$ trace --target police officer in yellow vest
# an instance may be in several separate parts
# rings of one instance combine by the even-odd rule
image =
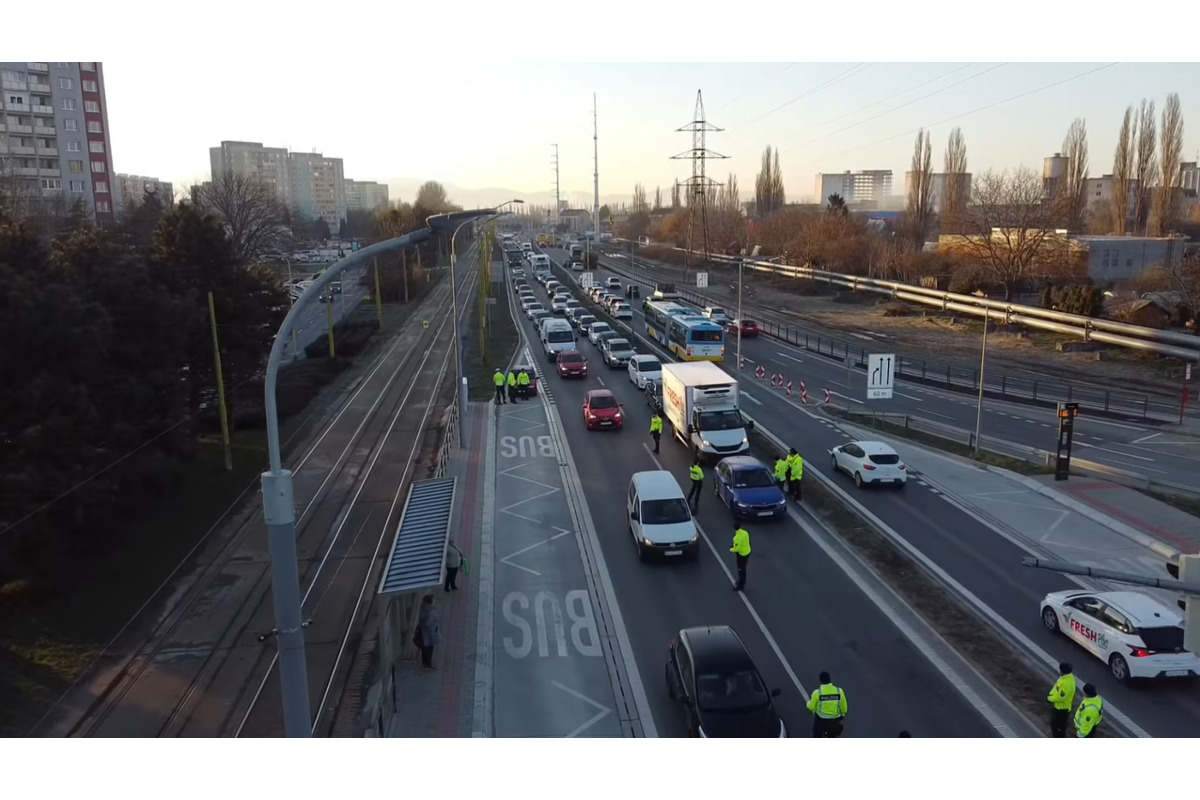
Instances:
[[[508,400],[511,402],[515,402],[517,398],[517,375],[515,371],[510,369],[507,375],[507,390]]]
[[[802,499],[802,482],[804,463],[802,456],[793,448],[790,452],[788,458],[788,490],[792,497],[799,501]]]
[[[1072,667],[1069,663],[1060,663],[1060,676],[1051,688],[1046,700],[1051,704],[1050,730],[1053,738],[1065,738],[1071,711],[1076,691],[1076,682]]]
[[[689,474],[691,483],[687,499],[692,508],[693,514],[698,512],[698,504],[703,484],[704,472],[700,465],[700,458],[696,456],[689,470]]]
[[[660,444],[660,440],[663,428],[663,420],[657,411],[653,411],[650,423],[650,434],[654,442],[654,453],[659,453]]]
[[[786,483],[789,470],[789,463],[787,455],[781,455],[774,464],[774,479],[781,489],[785,488]]]
[[[813,734],[814,738],[838,738],[843,730],[843,720],[849,709],[844,691],[832,683],[830,673],[822,671],[819,676],[819,687],[813,691],[807,704],[807,708],[814,715]]]
[[[505,376],[502,370],[497,368],[494,373],[493,378],[496,395],[496,403],[501,404],[505,402],[504,394],[505,392]]]
[[[1083,688],[1084,698],[1076,712],[1074,720],[1077,738],[1085,738],[1090,737],[1102,720],[1103,714],[1103,700],[1098,695],[1095,686],[1087,682]]]
[[[733,591],[744,591],[746,579],[746,572],[751,551],[749,532],[735,522],[734,526],[735,530],[730,551],[735,554],[737,570],[737,581],[733,587]]]
[[[523,399],[528,399],[531,383],[531,378],[528,372],[522,369],[517,375],[517,383],[520,397]]]

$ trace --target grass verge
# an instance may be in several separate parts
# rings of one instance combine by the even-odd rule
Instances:
[[[1031,475],[1049,474],[1053,470],[1019,459],[985,451],[977,453],[970,446],[926,432],[915,430],[893,422],[869,415],[852,413],[834,405],[823,405],[822,411],[832,417],[844,420],[849,423],[876,430],[983,464],[1004,468],[1020,474]]]
[[[97,560],[81,581],[44,602],[7,608],[0,630],[0,736],[22,736],[62,694],[212,525],[217,515],[225,510],[262,470],[266,462],[265,431],[245,431],[233,435],[233,471],[225,472],[220,442],[202,441],[195,460],[188,465],[180,490],[165,497],[122,528],[119,545]]]
[[[1046,715],[1045,695],[1050,682],[1035,666],[1006,641],[992,631],[991,625],[962,603],[897,546],[851,510],[825,486],[814,480],[806,483],[804,505],[831,529],[905,599],[958,653],[969,661],[990,681],[1003,692],[1016,707],[1035,721]],[[750,432],[756,448],[769,453],[773,447],[760,434]]]
[[[468,399],[472,401],[486,401],[494,397],[493,373],[496,368],[506,371],[520,341],[519,332],[511,316],[508,305],[509,299],[504,293],[510,291],[509,283],[505,282],[498,284],[493,283],[496,292],[495,303],[490,305],[477,293],[471,302],[470,319],[464,351],[464,374],[468,381]],[[506,268],[501,264],[493,264],[493,271]],[[486,322],[480,310],[486,308]]]

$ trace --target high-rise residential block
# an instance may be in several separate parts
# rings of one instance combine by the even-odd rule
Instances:
[[[323,219],[329,226],[331,231],[336,235],[342,220],[346,218],[347,205],[343,163],[341,158],[328,158],[319,153],[293,153],[289,153],[289,167],[291,191],[291,204],[300,214],[312,219]]]
[[[116,174],[113,179],[113,193],[114,207],[118,215],[142,202],[147,194],[154,194],[164,206],[169,207],[174,203],[174,189],[170,182],[161,181],[157,178],[125,174]]]
[[[210,159],[211,173],[214,178],[229,173],[251,178],[272,188],[279,202],[290,208],[293,204],[291,194],[291,183],[289,169],[288,150],[284,148],[265,147],[262,143],[241,141],[223,141],[219,146],[210,148]]]
[[[100,226],[111,225],[115,219],[112,185],[112,161],[102,63],[98,62],[0,62],[0,180],[9,181],[8,189],[17,200],[61,198],[68,207],[82,200]]]
[[[868,170],[833,174],[817,173],[814,186],[815,202],[822,205],[827,203],[830,195],[837,194],[848,204],[880,203],[890,196],[892,191],[892,170]]]
[[[371,181],[358,181],[350,179],[345,179],[346,207],[348,211],[356,210],[373,211],[382,208],[386,208],[389,202],[389,190],[387,185]]]

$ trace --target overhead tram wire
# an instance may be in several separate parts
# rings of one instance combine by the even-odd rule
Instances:
[[[850,124],[831,132],[797,144],[785,148],[782,152],[787,152],[791,150],[825,140],[866,123],[873,121],[928,98],[988,74],[1007,65],[1012,62],[1002,62],[948,85],[869,117]]]
[[[797,102],[855,75],[859,74],[872,66],[874,62],[859,62],[831,79],[784,103],[730,130],[729,133],[736,133]]]
[[[900,138],[910,136],[923,129],[930,129],[971,116],[977,113],[1009,103],[1058,86],[1066,84],[1121,64],[1122,62],[1112,62],[1084,71],[1063,79],[1034,88],[1008,98],[929,124],[864,145],[821,156],[821,159],[842,155],[873,147]],[[805,166],[820,159],[812,159],[800,165]]]
[[[717,109],[718,112],[730,107],[746,98],[781,76],[785,72],[796,65],[796,61],[788,64],[768,78],[760,82],[748,91],[743,93]]]
[[[977,62],[967,62],[923,82],[910,87],[833,118],[811,126],[815,128],[820,128],[867,110],[880,104],[917,90],[969,67],[973,66]],[[802,134],[795,134],[784,138],[783,142],[794,139]]]

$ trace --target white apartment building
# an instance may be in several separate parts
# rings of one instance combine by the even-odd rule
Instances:
[[[10,190],[19,202],[61,198],[67,206],[83,200],[99,226],[111,225],[115,219],[111,184],[112,164],[103,71],[101,62],[0,62],[0,179],[10,181]]]
[[[336,235],[342,222],[346,217],[347,206],[346,189],[342,159],[324,157],[321,153],[290,153],[288,159],[291,190],[291,206],[301,214],[313,219],[322,218],[329,226],[331,232]]]
[[[387,207],[389,203],[389,189],[387,185],[371,181],[358,181],[346,178],[345,183],[346,207],[348,211],[358,210],[371,211]]]
[[[826,204],[830,195],[839,194],[847,204],[883,203],[892,193],[893,172],[889,170],[867,170],[832,174],[817,172],[814,185],[815,202],[822,205]]]
[[[224,141],[217,147],[210,148],[210,161],[211,173],[215,178],[228,172],[256,179],[274,189],[277,199],[289,208],[293,206],[289,168],[288,150],[284,148],[265,147],[262,143],[241,141]]]
[[[113,185],[113,198],[115,211],[118,215],[142,202],[146,194],[154,194],[166,208],[174,204],[174,190],[172,184],[154,177],[142,176],[118,173],[114,176]]]

